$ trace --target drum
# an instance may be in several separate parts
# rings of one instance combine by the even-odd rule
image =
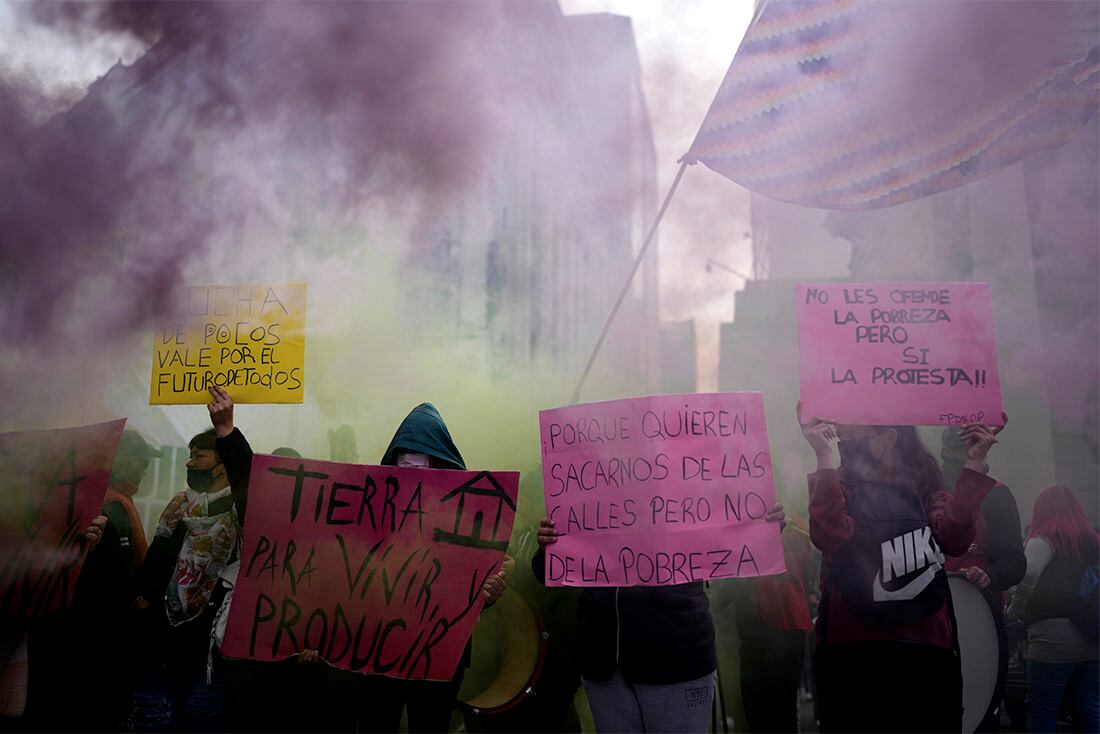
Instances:
[[[546,636],[541,615],[518,590],[509,585],[495,605],[483,611],[473,634],[471,665],[464,678],[459,695],[458,707],[465,712],[480,715],[491,715],[505,712],[517,706],[533,694],[545,660]]]
[[[950,575],[949,583],[958,630],[963,686],[963,719],[962,732],[967,733],[974,732],[991,705],[997,683],[999,663],[999,641],[994,619],[988,603],[983,594],[962,576]]]

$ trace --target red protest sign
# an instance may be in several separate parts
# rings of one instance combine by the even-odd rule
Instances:
[[[74,428],[0,434],[0,608],[4,619],[9,621],[33,618],[59,611],[71,602],[80,570],[88,550],[83,534],[90,523],[100,513],[125,419]]]
[[[222,650],[227,657],[268,661],[284,659],[307,649],[317,650],[330,665],[355,672],[421,680],[451,680],[483,604],[482,584],[500,569],[513,526],[519,477],[517,472],[474,472],[358,465],[263,455],[254,456],[241,561]]]

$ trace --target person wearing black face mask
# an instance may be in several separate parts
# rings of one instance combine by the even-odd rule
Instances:
[[[799,408],[798,417],[804,436],[817,456],[817,470],[809,475],[810,540],[822,551],[821,600],[816,627],[817,649],[814,660],[821,732],[889,731],[961,731],[962,685],[957,646],[957,633],[944,566],[946,554],[963,554],[974,539],[980,504],[997,482],[983,473],[986,456],[995,440],[995,429],[979,423],[962,425],[959,435],[966,447],[964,467],[953,492],[947,492],[938,463],[924,446],[914,426],[845,426],[820,418],[804,419]],[[834,469],[832,443],[836,439],[842,463]]]
[[[242,434],[233,429],[230,413],[228,430],[213,419],[220,392],[210,407],[214,428],[195,435],[189,443],[190,457],[186,466],[187,489],[176,494],[163,511],[138,580],[139,596],[135,602],[144,639],[144,686],[135,695],[135,727],[177,726],[186,730],[218,730],[226,723],[226,684],[216,675],[207,680],[211,628],[227,589],[220,579],[224,570],[238,558],[248,473],[252,452]]]

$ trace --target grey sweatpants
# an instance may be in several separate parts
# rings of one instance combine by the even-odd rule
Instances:
[[[705,734],[709,729],[714,698],[715,672],[694,680],[664,685],[633,684],[625,680],[617,668],[614,675],[607,681],[583,679],[584,688],[589,702],[597,732],[604,734],[623,732],[643,732],[651,734],[662,732],[676,732]]]

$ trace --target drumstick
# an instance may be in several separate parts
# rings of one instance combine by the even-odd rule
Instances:
[[[787,523],[787,527],[788,527],[808,537],[810,536],[809,532],[797,526],[792,523]]]

